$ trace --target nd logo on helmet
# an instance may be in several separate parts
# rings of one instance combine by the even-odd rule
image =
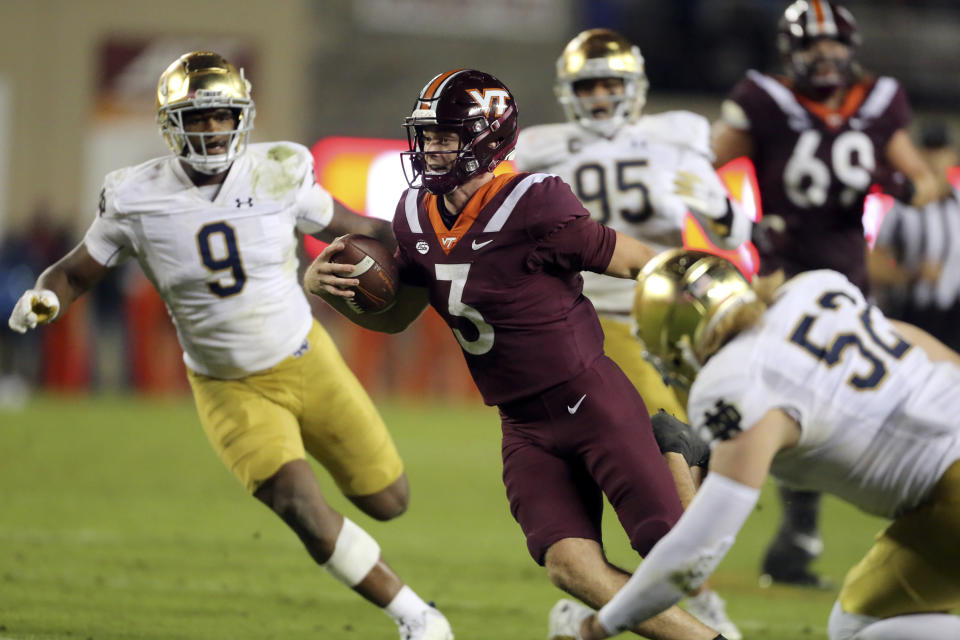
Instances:
[[[501,117],[507,108],[507,102],[510,98],[509,94],[506,90],[500,89],[485,89],[481,90],[471,89],[467,92],[480,106],[485,116],[490,116],[491,102],[494,102],[495,113],[495,117]]]

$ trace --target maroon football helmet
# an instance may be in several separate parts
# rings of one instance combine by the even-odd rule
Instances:
[[[844,6],[829,0],[797,0],[787,7],[779,22],[777,45],[787,74],[793,82],[796,89],[815,98],[825,97],[841,86],[847,86],[855,81],[860,71],[853,59],[853,51],[861,42],[856,23],[851,13]],[[814,56],[808,51],[817,41],[822,39],[833,40],[849,47],[849,54],[842,58],[826,58]]]
[[[515,149],[518,130],[518,111],[515,99],[507,87],[492,75],[475,70],[457,69],[437,75],[426,84],[419,94],[411,115],[405,119],[409,151],[402,153],[405,176],[410,187],[423,187],[437,196],[448,193],[480,173],[491,171]],[[441,173],[430,171],[425,158],[423,132],[427,127],[458,133],[459,150],[448,152],[457,154],[451,169]]]

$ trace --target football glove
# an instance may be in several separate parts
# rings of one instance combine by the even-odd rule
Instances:
[[[10,316],[8,324],[11,329],[22,334],[29,329],[34,329],[39,324],[47,324],[56,318],[59,312],[60,304],[58,297],[53,291],[46,289],[31,289],[24,292],[16,304]]]
[[[712,219],[719,219],[725,217],[728,212],[727,195],[725,191],[707,183],[695,173],[678,169],[674,178],[674,193],[693,211]]]

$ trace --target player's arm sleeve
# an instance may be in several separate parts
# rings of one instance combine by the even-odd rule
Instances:
[[[754,140],[763,140],[766,134],[763,130],[765,121],[770,118],[763,115],[771,108],[769,96],[765,96],[757,84],[761,79],[760,75],[750,71],[731,91],[721,104],[721,118],[714,123],[711,138],[711,145],[715,156],[713,160],[714,166],[719,167],[739,157],[754,157],[756,150]]]
[[[513,159],[514,165],[518,171],[529,171],[534,170],[534,155],[532,146],[533,144],[530,138],[529,130],[523,129],[518,135],[515,155]]]
[[[749,132],[763,125],[765,114],[776,108],[768,94],[761,88],[760,84],[765,81],[765,77],[758,72],[750,71],[733,87],[721,104],[721,120],[732,128],[740,131]]]
[[[517,170],[523,172],[545,171],[563,155],[563,139],[555,133],[555,128],[549,124],[545,126],[535,126],[522,129],[519,134],[513,161]]]
[[[331,194],[317,183],[312,156],[305,148],[302,152],[305,156],[301,165],[300,180],[296,195],[297,220],[296,225],[300,232],[309,235],[314,235],[324,230],[330,223],[333,218],[334,210],[334,203]]]
[[[101,191],[97,215],[84,236],[83,243],[88,253],[95,261],[107,267],[113,267],[119,264],[131,255],[133,251],[132,244],[127,232],[124,218],[117,210],[113,200],[112,191],[109,185],[105,185]]]
[[[407,238],[412,235],[407,225],[406,218],[406,201],[409,191],[404,191],[400,198],[393,218],[392,227],[393,232],[398,241],[393,255],[398,267],[399,277],[402,284],[420,287],[425,287],[429,284],[426,279],[408,253],[408,249],[403,243],[399,242],[399,238]]]
[[[531,199],[526,203],[527,233],[537,241],[537,246],[527,257],[526,266],[529,271],[545,270],[563,272],[588,270],[603,274],[609,264],[616,246],[616,231],[590,219],[589,214],[564,181],[556,177],[550,177],[531,187],[525,197]]]
[[[912,110],[906,93],[901,85],[894,78],[882,77],[876,82],[879,86],[876,90],[882,90],[886,85],[893,94],[882,116],[878,119],[878,123],[884,132],[884,137],[887,138],[900,129],[904,129],[909,125],[912,118]]]
[[[671,531],[660,540],[629,580],[597,614],[598,621],[608,634],[619,633],[665,610],[676,603],[688,593],[700,587],[721,561],[759,499],[759,490],[716,473],[710,473],[691,504]]]

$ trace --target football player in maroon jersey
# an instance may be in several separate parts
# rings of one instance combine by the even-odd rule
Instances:
[[[861,40],[854,18],[845,7],[828,0],[801,0],[788,6],[779,22],[777,43],[786,75],[777,77],[749,70],[722,105],[722,119],[714,125],[713,144],[717,167],[745,155],[754,161],[765,216],[755,235],[763,275],[783,268],[788,277],[807,270],[827,268],[839,271],[866,292],[867,285],[866,250],[862,220],[864,197],[875,182],[903,201],[920,207],[936,194],[936,181],[906,132],[911,113],[904,90],[894,78],[865,73],[853,55]],[[819,494],[783,490],[785,520],[764,561],[763,573],[774,581],[813,586],[824,584],[808,567],[822,548],[817,525]]]
[[[353,267],[328,262],[343,243],[330,244],[307,271],[304,284],[355,323],[377,331],[400,332],[430,304],[452,329],[484,401],[499,408],[502,424],[503,477],[511,510],[526,535],[528,549],[535,561],[545,566],[552,582],[597,609],[609,600],[630,576],[606,560],[601,544],[602,496],[607,495],[636,551],[643,556],[675,524],[682,510],[675,486],[654,437],[646,407],[630,381],[603,352],[603,336],[597,314],[582,292],[582,269],[632,279],[655,253],[649,246],[593,221],[567,184],[555,176],[535,173],[492,174],[495,167],[513,151],[517,136],[517,106],[511,91],[492,75],[462,68],[437,75],[423,88],[406,123],[411,150],[403,154],[410,187],[400,199],[393,222],[402,285],[394,307],[378,315],[356,315],[345,303],[357,281],[347,275]],[[723,638],[675,606],[636,629],[649,637],[690,640]]]

